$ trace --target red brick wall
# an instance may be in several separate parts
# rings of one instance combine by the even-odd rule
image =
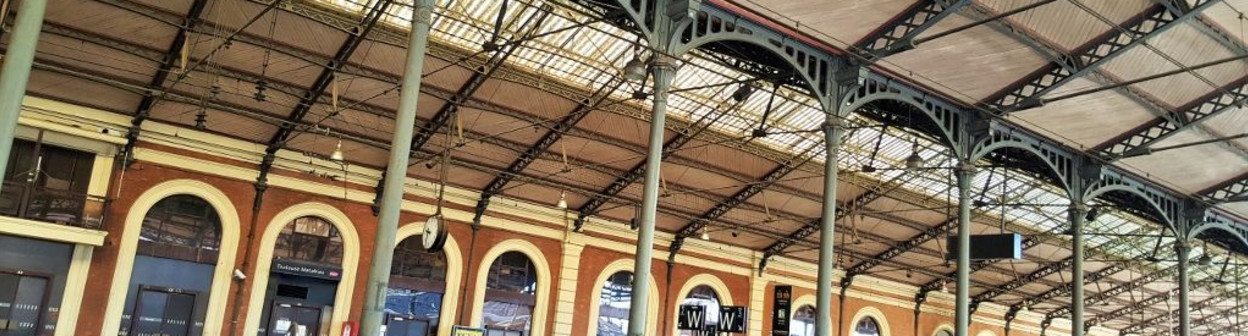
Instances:
[[[128,281],[128,279],[113,279],[125,218],[136,198],[157,184],[178,179],[192,179],[207,183],[222,191],[233,203],[241,224],[239,247],[235,267],[252,274],[257,262],[243,256],[250,255],[253,259],[260,246],[259,237],[276,214],[291,206],[306,202],[320,202],[334,206],[351,218],[361,243],[359,260],[351,261],[357,269],[356,283],[346,285],[354,288],[349,319],[356,322],[365,296],[366,276],[370,268],[377,220],[368,205],[271,186],[265,193],[263,205],[254,218],[256,227],[252,228],[253,181],[241,181],[201,174],[176,167],[163,166],[139,161],[123,174],[115,174],[109,190],[113,199],[103,229],[109,232],[105,245],[95,250],[81,316],[75,333],[82,335],[95,335],[99,332],[110,295],[125,295],[110,292],[112,281]],[[486,252],[502,241],[519,238],[536,245],[546,257],[552,282],[549,288],[549,304],[546,325],[547,334],[554,331],[563,246],[560,241],[527,234],[484,227],[474,235],[469,223],[448,221],[448,233],[456,240],[465,258],[461,287],[445,294],[458,297],[462,307],[452,307],[456,316],[453,321],[443,321],[443,325],[472,323],[467,316],[476,304],[473,297],[478,268],[494,260],[482,260]],[[679,291],[691,277],[700,274],[710,274],[720,279],[729,289],[729,293],[719,293],[731,297],[734,305],[750,305],[750,277],[682,264],[672,267],[670,283],[667,278],[668,264],[656,259],[651,270],[657,287],[660,315],[656,325],[662,335],[673,328]],[[587,245],[582,252],[577,267],[577,285],[574,306],[576,312],[585,312],[598,300],[591,295],[605,266],[617,260],[631,257],[631,253],[624,253]],[[850,298],[845,299],[845,310],[840,309],[840,299],[833,297],[832,321],[834,325],[846,324],[837,330],[847,336],[853,316],[862,308],[870,305],[884,312],[892,336],[914,335],[914,307],[896,307]],[[226,328],[233,327],[240,336],[249,305],[235,300],[236,296],[245,300],[250,297],[252,276],[246,283],[232,282],[224,321]],[[923,314],[918,317],[918,336],[929,336],[940,324],[952,324],[952,318],[933,314]],[[256,168],[252,164],[143,143],[144,148],[155,149],[248,168]],[[764,335],[770,335],[772,296],[775,283],[768,283],[764,292],[762,326]],[[587,334],[589,317],[578,316],[572,323],[573,335]],[[1003,328],[973,323],[971,336],[983,330],[991,330],[999,336],[1005,336]],[[556,227],[549,223],[535,223],[527,219],[495,213],[489,215],[540,226]],[[400,223],[421,223],[426,216],[403,212]],[[325,178],[288,171],[274,171],[278,174],[325,182]],[[725,263],[734,263],[718,257],[687,253],[683,255]],[[794,298],[814,294],[813,290],[795,285]],[[807,279],[807,275],[783,274],[789,277]],[[450,205],[458,209],[472,211],[468,206]],[[1010,335],[1030,335],[1016,330]],[[233,324],[235,313],[239,320]]]

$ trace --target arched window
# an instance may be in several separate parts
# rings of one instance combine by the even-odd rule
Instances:
[[[515,251],[509,251],[499,256],[491,266],[486,281],[486,290],[482,316],[482,325],[489,331],[488,336],[528,336],[532,326],[533,313],[536,303],[537,271],[532,261],[525,254]]]
[[[220,238],[220,220],[215,209],[203,199],[189,195],[174,195],[158,202],[146,213],[140,233],[137,253],[141,255],[194,262],[204,264],[215,264],[219,250]]]
[[[873,317],[868,316],[863,318],[855,325],[853,336],[881,336],[880,325]]]
[[[934,336],[953,336],[953,334],[950,330],[946,329],[941,329],[936,332]]]
[[[602,284],[603,288],[599,303],[598,329],[597,336],[622,336],[627,334],[631,304],[632,283],[634,279],[633,273],[629,271],[619,271],[612,275]]]
[[[304,216],[294,220],[283,228],[277,240],[273,254],[274,258],[296,260],[321,264],[342,265],[343,245],[341,235],[333,224],[322,218],[314,216]]]
[[[387,335],[436,335],[438,330],[442,301],[446,287],[446,259],[443,253],[428,252],[423,248],[420,236],[414,236],[405,239],[399,243],[395,250],[391,271],[390,282],[386,297]]]
[[[207,201],[192,195],[176,195],[162,199],[151,207],[145,215],[139,235],[135,259],[120,326],[121,333],[133,335],[201,335],[207,303],[211,290],[213,276],[220,249],[221,223],[217,212]]]
[[[682,303],[682,305],[700,305],[705,307],[706,314],[705,325],[714,325],[718,324],[720,304],[718,294],[710,287],[706,285],[699,285],[691,290]],[[691,331],[683,330],[679,332],[681,336],[686,336],[693,335]]]
[[[814,306],[804,305],[796,309],[792,314],[792,320],[790,324],[790,336],[815,336],[815,319],[817,312]]]

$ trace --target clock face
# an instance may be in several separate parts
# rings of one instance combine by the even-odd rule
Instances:
[[[436,215],[428,218],[424,226],[422,233],[422,244],[425,249],[429,251],[439,251],[444,243],[446,234],[440,216]]]

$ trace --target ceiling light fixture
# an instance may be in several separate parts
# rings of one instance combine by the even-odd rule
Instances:
[[[345,160],[344,154],[342,150],[342,142],[340,138],[337,143],[334,151],[330,154],[330,159],[334,161],[341,162]]]
[[[1098,207],[1091,207],[1087,213],[1086,212],[1085,220],[1088,222],[1094,222],[1099,217],[1100,213],[1100,208]]]
[[[1213,261],[1213,257],[1209,254],[1207,250],[1206,251],[1206,252],[1201,255],[1197,260],[1197,264],[1203,266],[1208,266],[1212,265]]]
[[[641,47],[637,46],[634,50],[634,57],[626,63],[623,69],[623,75],[626,80],[634,82],[643,82],[646,78],[646,64],[641,58]]]
[[[710,238],[709,232],[706,227],[704,226],[702,230],[701,237],[699,237],[703,240],[708,241],[710,240]]]
[[[912,151],[911,155],[905,158],[905,170],[911,172],[916,171],[923,168],[924,163],[924,159],[919,153],[919,146],[916,140],[912,147]]]
[[[746,100],[751,96],[755,89],[753,85],[748,83],[744,83],[736,89],[731,96],[732,99],[737,102],[741,102]]]
[[[561,209],[565,209],[565,211],[568,207],[568,204],[566,200],[566,191],[562,191],[560,195],[559,199],[557,203],[557,207]]]
[[[201,109],[197,114],[195,120],[195,128],[202,131],[206,129],[206,109]]]

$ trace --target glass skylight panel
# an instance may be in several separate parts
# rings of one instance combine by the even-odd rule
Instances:
[[[591,92],[612,80],[633,56],[634,35],[604,22],[598,22],[540,37],[523,43],[509,60],[509,65],[559,79],[572,86],[584,87]],[[669,98],[669,115],[691,121],[723,115],[711,127],[732,137],[747,137],[767,110],[771,86],[762,81],[748,101],[735,109],[727,109],[731,104],[727,96],[741,85],[725,83],[751,78],[740,71],[714,62],[697,51],[685,58],[673,82],[673,89],[720,85],[674,93]],[[1007,181],[1000,170],[993,173],[985,167],[972,181],[978,196],[995,203],[1001,200],[1003,182],[1007,198],[1019,203],[1034,203],[1042,206],[1006,208],[1008,220],[1042,230],[1049,230],[1064,224],[1067,208],[1059,205],[1069,204],[1064,191],[1011,171]],[[782,132],[752,141],[786,152],[797,153],[810,148],[821,154],[824,143],[819,129],[825,115],[815,99],[788,88],[782,88],[776,93],[766,125],[770,132]],[[453,45],[474,53],[480,51],[480,43],[489,39],[501,1],[461,1],[439,0],[435,15],[433,41]],[[880,142],[878,153],[872,154],[881,136],[879,128],[857,129],[845,142],[841,157],[846,169],[857,169],[865,163],[880,168],[900,168],[911,153],[912,138],[902,130],[890,127]],[[928,195],[948,196],[955,192],[947,169],[933,169],[910,173],[900,169],[882,169],[871,176],[884,182],[904,174],[917,174],[904,187]],[[1161,232],[1158,226],[1136,217],[1109,212],[1090,225],[1099,232],[1120,234]],[[537,14],[544,1],[513,1],[509,5],[504,36],[509,39],[519,38],[520,24]],[[554,9],[535,32],[539,34],[577,25],[590,19],[560,4],[550,4]],[[929,167],[952,167],[955,161],[942,146],[920,138],[920,152]],[[362,16],[378,0],[319,0],[325,4]],[[1138,244],[1119,244],[1110,248],[1115,254],[1127,258],[1150,252],[1156,240],[1149,238]],[[390,5],[385,22],[400,27],[408,27],[411,4]],[[610,94],[615,99],[627,99],[639,86],[630,82]],[[1113,244],[1114,237],[1091,236],[1090,241],[1097,244]],[[880,125],[855,114],[851,120],[862,125]],[[652,102],[632,100],[647,109]],[[993,207],[988,213],[997,214],[1001,208]],[[991,176],[990,187],[980,191]],[[816,155],[813,161],[822,162],[822,155]]]

